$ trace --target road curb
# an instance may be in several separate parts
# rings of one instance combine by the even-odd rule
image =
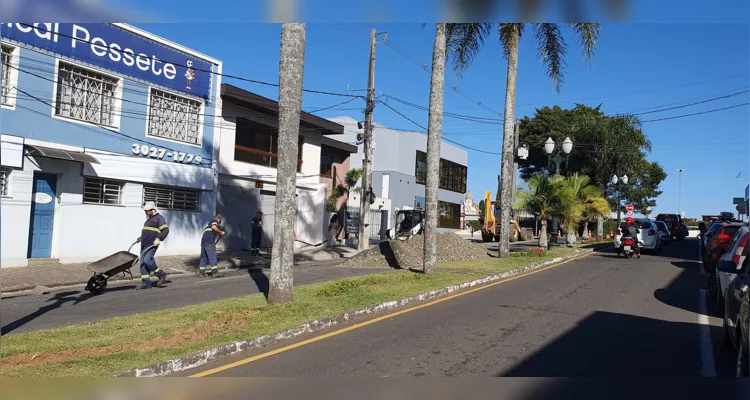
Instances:
[[[464,289],[519,275],[535,270],[587,255],[595,251],[594,249],[580,249],[577,253],[557,258],[499,274],[495,274],[456,285],[438,289],[404,299],[388,301],[372,306],[307,322],[295,328],[246,340],[238,341],[202,351],[197,353],[144,367],[126,371],[113,375],[115,377],[158,377],[195,368],[220,358],[263,347],[270,344],[293,338],[305,333],[316,332],[347,321],[360,316],[399,308],[414,303],[423,302],[430,299]]]

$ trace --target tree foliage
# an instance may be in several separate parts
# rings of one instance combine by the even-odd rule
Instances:
[[[554,172],[554,164],[548,167],[548,159],[543,146],[545,141],[550,137],[559,144],[568,136],[574,143],[568,162],[561,163],[562,174],[578,173],[590,177],[591,183],[601,190],[612,208],[616,207],[616,187],[611,183],[612,175],[622,176],[627,174],[630,179],[627,185],[623,187],[623,197],[634,205],[637,212],[643,212],[655,206],[655,198],[660,195],[659,185],[667,176],[659,163],[646,161],[646,156],[651,150],[651,143],[642,131],[640,122],[637,117],[630,115],[607,116],[600,110],[601,105],[594,108],[579,104],[571,109],[564,109],[558,106],[537,109],[532,118],[526,117],[520,123],[520,141],[529,147],[529,156],[527,160],[520,161],[521,177],[525,180],[538,173],[548,174]]]
[[[327,200],[327,205],[328,211],[335,211],[340,198],[346,196],[348,202],[348,199],[351,193],[360,193],[360,188],[356,186],[364,171],[360,168],[354,168],[349,170],[345,176],[343,183],[334,184],[330,195]]]

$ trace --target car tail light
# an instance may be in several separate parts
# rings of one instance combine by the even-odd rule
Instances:
[[[728,245],[731,239],[731,237],[727,235],[722,233],[717,238],[717,244],[720,245],[724,246]]]
[[[733,261],[735,265],[740,266],[742,262],[742,254],[747,244],[750,237],[750,233],[746,233],[741,239],[733,257]]]
[[[674,231],[678,231],[680,229],[676,226],[674,226],[673,229]]]
[[[656,234],[656,231],[652,229],[651,229],[648,234],[650,236],[652,236]]]

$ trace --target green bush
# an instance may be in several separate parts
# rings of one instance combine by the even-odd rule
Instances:
[[[520,252],[514,252],[510,253],[511,258],[512,257],[544,257],[546,253],[545,249],[539,248],[533,248],[528,250]]]

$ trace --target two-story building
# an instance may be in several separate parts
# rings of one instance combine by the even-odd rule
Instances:
[[[61,262],[90,261],[127,248],[140,234],[145,217],[142,206],[147,201],[154,201],[168,223],[171,234],[161,247],[160,255],[195,253],[204,227],[216,210],[218,147],[214,144],[222,117],[217,103],[220,97],[222,62],[127,24],[87,24],[51,23],[25,24],[1,24],[2,48],[2,82],[0,118],[2,149],[1,190],[2,236],[1,261],[3,267],[22,266],[35,259],[57,259]]]
[[[372,189],[379,199],[377,204],[390,202],[391,209],[387,221],[389,227],[394,226],[397,211],[407,209],[420,209],[424,207],[424,199],[427,168],[426,163],[427,137],[424,133],[399,131],[374,123],[373,132],[374,153],[373,158]],[[438,196],[438,229],[452,231],[461,229],[461,207],[466,191],[468,155],[465,150],[444,141],[441,144],[440,174]],[[358,152],[351,157],[351,168],[362,168],[363,145],[357,141],[357,135],[364,133],[360,122],[348,117],[338,117],[329,119],[344,126],[345,133],[338,138],[342,141],[358,143]],[[350,207],[359,209],[359,199],[354,195]],[[376,218],[369,217],[371,226]]]
[[[278,148],[278,102],[229,84],[223,84],[221,89],[222,109],[222,120],[219,138],[218,191],[218,210],[224,217],[227,234],[223,244],[228,249],[244,249],[250,246],[251,222],[257,211],[263,212],[263,239],[260,246],[264,249],[271,248],[273,241]],[[334,183],[341,183],[349,168],[349,155],[356,151],[356,146],[340,142],[324,135],[338,136],[343,134],[344,126],[302,111],[300,118],[298,149],[298,167],[296,179],[297,199],[296,246],[318,245],[328,238],[327,228],[331,212],[340,211],[343,199],[338,199],[333,210],[327,209],[326,205]]]

